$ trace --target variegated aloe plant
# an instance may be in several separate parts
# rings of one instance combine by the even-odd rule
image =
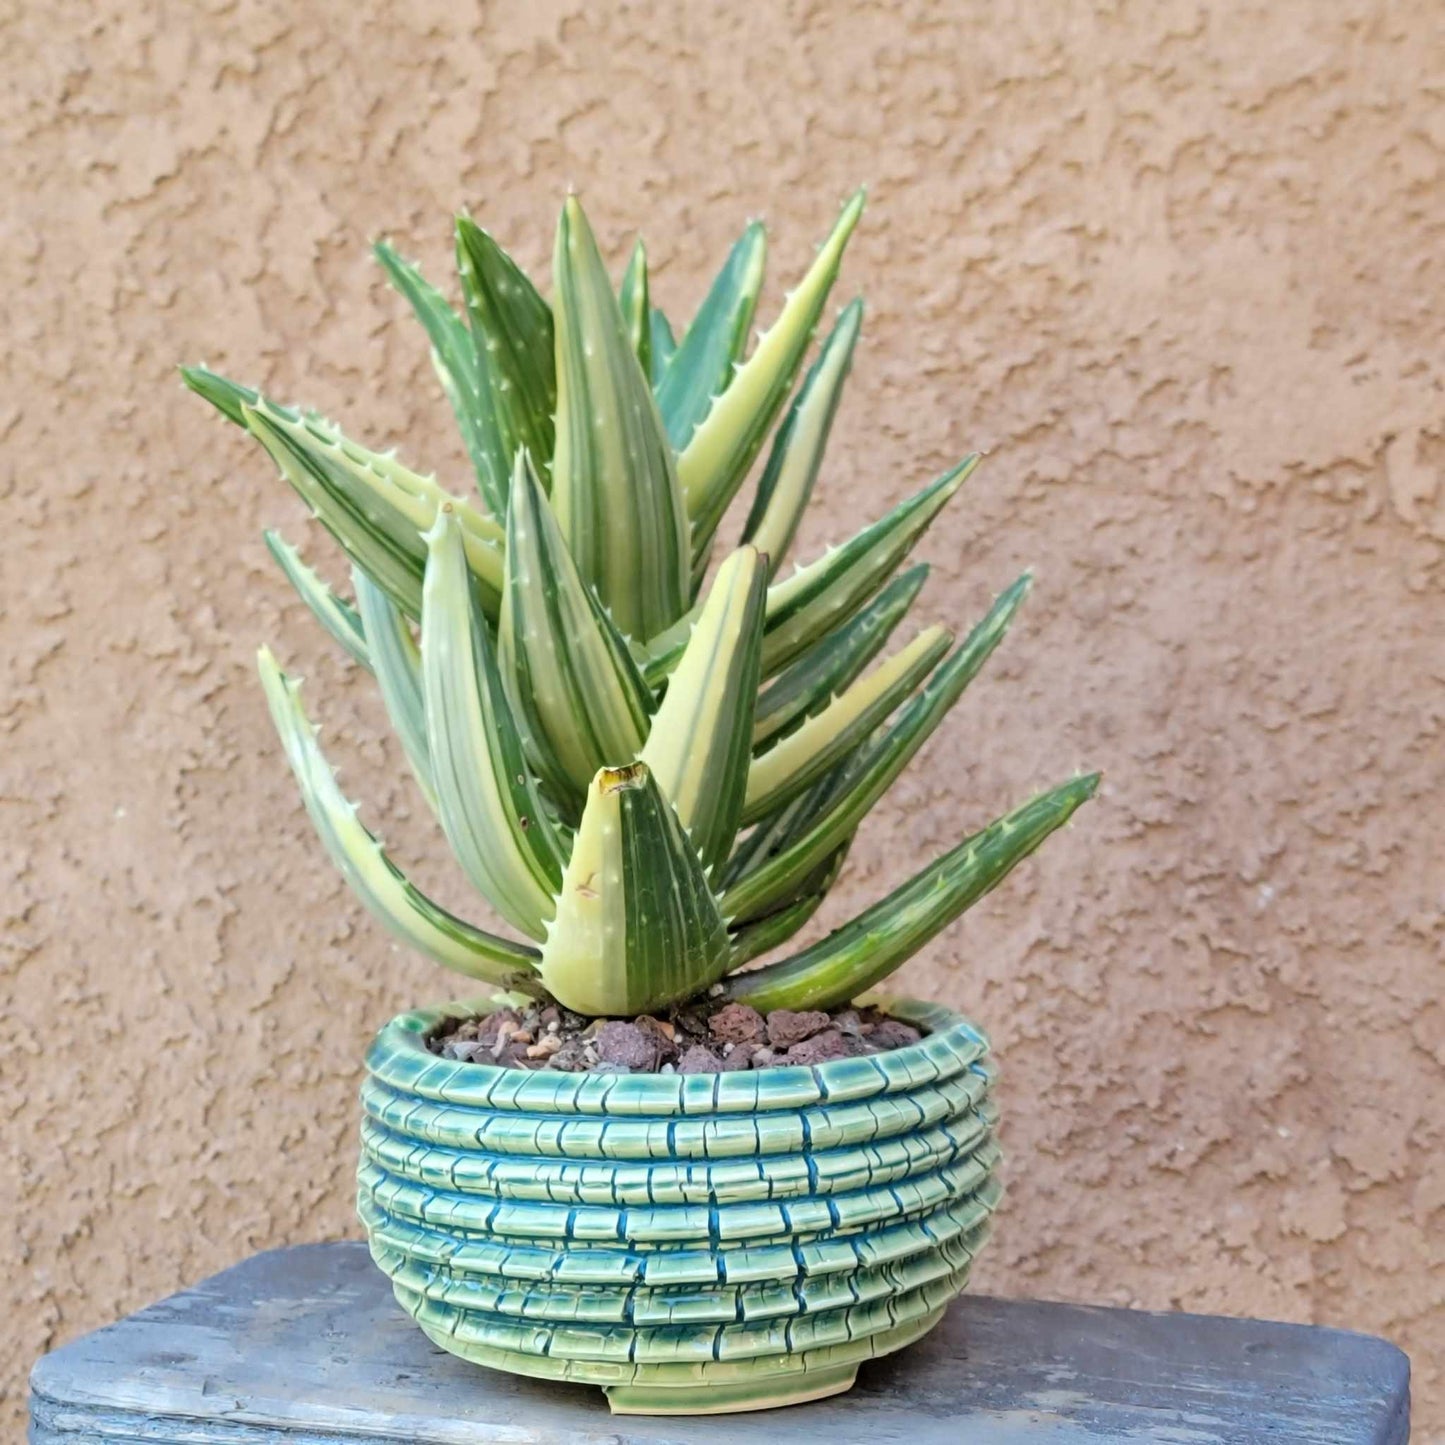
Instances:
[[[973,834],[869,910],[792,958],[738,971],[800,930],[836,881],[857,826],[928,738],[997,645],[1028,588],[1027,575],[1008,588],[961,643],[934,625],[869,670],[925,582],[926,566],[898,571],[914,543],[978,464],[971,456],[839,547],[778,578],[812,490],[862,322],[861,302],[846,305],[788,406],[863,202],[855,195],[774,323],[747,352],[764,266],[764,230],[748,227],[680,341],[649,295],[647,259],[639,241],[615,293],[579,201],[568,198],[557,230],[550,304],[484,230],[462,217],[455,233],[465,319],[387,244],[378,259],[421,320],[476,473],[473,498],[350,440],[315,414],[293,411],[202,368],[185,370],[187,383],[258,440],[353,563],[355,605],[333,593],[280,537],[267,537],[277,561],[327,632],[375,677],[412,769],[467,878],[525,942],[503,938],[444,911],[406,880],[339,790],[290,679],[264,648],[259,662],[271,709],[315,826],[334,860],[369,907],[409,944],[460,973],[553,997],[592,1017],[658,1010],[718,984],[761,1008],[838,1005],[883,978],[1003,877],[1095,791],[1096,776],[1076,777]],[[738,546],[708,575],[722,521],[784,408]]]

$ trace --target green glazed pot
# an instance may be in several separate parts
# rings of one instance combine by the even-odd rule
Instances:
[[[926,1334],[964,1285],[1001,1193],[988,1041],[975,1026],[941,1006],[889,1000],[888,1012],[925,1030],[920,1042],[892,1052],[820,1064],[691,1076],[535,1072],[442,1059],[423,1040],[445,1016],[485,1013],[490,1000],[404,1014],[380,1031],[367,1057],[358,1206],[374,1257],[409,1313],[436,1344],[475,1363],[522,1374],[603,1386],[614,1412],[693,1414],[765,1408],[847,1390],[861,1362],[893,1351]]]

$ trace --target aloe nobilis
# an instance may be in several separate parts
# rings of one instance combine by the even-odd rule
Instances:
[[[869,668],[921,583],[921,572],[897,574],[912,545],[978,463],[972,456],[843,544],[778,581],[816,476],[862,322],[861,301],[846,305],[788,405],[863,205],[855,195],[773,323],[746,354],[763,275],[765,232],[749,225],[680,341],[648,297],[646,254],[639,244],[615,293],[580,202],[569,197],[557,231],[550,304],[488,234],[466,217],[456,223],[463,315],[386,243],[375,248],[386,272],[421,320],[477,475],[472,499],[346,438],[336,427],[195,367],[185,380],[258,440],[354,563],[357,604],[335,595],[279,536],[267,537],[275,557],[331,636],[376,673],[407,755],[469,880],[526,945],[468,928],[437,950],[419,921],[435,908],[410,886],[387,903],[360,885],[361,897],[407,940],[446,965],[476,974],[499,951],[565,1005],[590,1014],[629,1014],[679,1003],[753,957],[745,932],[766,917],[795,912],[802,870],[778,866],[834,817],[848,834],[897,771],[884,760],[916,749],[962,691],[952,683],[978,645],[933,627]],[[886,939],[896,965],[1008,872],[1094,790],[1088,777],[1072,779],[999,822],[994,843],[928,869],[839,933],[827,956],[856,954],[848,966],[790,958],[731,980],[730,989],[788,1003],[841,1004]],[[352,881],[365,875],[367,844],[337,821],[353,807],[321,779],[326,765],[310,741],[296,777],[332,857]],[[702,585],[722,518],[771,431],[774,439],[738,547]],[[302,728],[301,700],[267,656],[261,664],[279,727]],[[657,877],[688,881],[667,908],[646,902]],[[742,829],[768,829],[769,846],[733,855]],[[911,902],[924,879],[937,896],[922,927]],[[1014,588],[986,642],[997,642],[1022,588]],[[589,866],[566,866],[581,846]]]
[[[928,625],[888,651],[927,576],[908,554],[979,464],[971,455],[819,557],[787,569],[862,328],[862,301],[845,304],[809,361],[863,197],[850,198],[814,260],[750,350],[767,249],[761,224],[747,226],[688,327],[678,330],[656,305],[640,240],[615,289],[579,200],[567,198],[557,231],[548,299],[486,232],[465,216],[456,222],[460,310],[387,243],[375,249],[386,274],[420,319],[476,476],[446,485],[346,436],[333,424],[201,368],[184,369],[186,383],[259,442],[352,563],[354,601],[337,594],[274,532],[266,540],[282,571],[331,638],[374,675],[411,770],[466,878],[510,931],[506,937],[443,910],[404,878],[337,786],[294,682],[263,648],[261,679],[308,811],[328,852],[366,905],[411,947],[462,974],[596,1018],[656,1014],[711,993],[770,1010],[837,1009],[877,984],[1004,877],[1095,792],[1097,776],[1074,776],[985,826],[823,940],[770,962],[826,899],[858,826],[953,706],[1002,638],[1029,585],[1019,578],[962,637]],[[412,1014],[384,1033],[372,1062],[362,1200],[375,1251],[417,1319],[455,1349],[492,1364],[608,1383],[620,1408],[661,1408],[678,1382],[704,1380],[707,1408],[738,1408],[842,1388],[860,1359],[911,1338],[960,1285],[977,1210],[927,1244],[908,1222],[987,1194],[991,1147],[981,1037],[953,1016],[934,1011],[919,1061],[769,1085],[764,1071],[739,1093],[712,1081],[705,1098],[682,1079],[542,1086],[542,1076],[466,1063],[451,1093],[426,1084],[439,1061],[416,1043],[440,1016]],[[564,1238],[598,1201],[561,1170],[544,1195],[462,1183],[467,1147],[444,1114],[514,1108],[533,1123],[477,1159],[568,1153],[531,1115],[606,1115],[605,1098],[635,1121],[613,1119],[618,1156],[639,1161],[714,1157],[717,1141],[651,1137],[641,1116],[759,1110],[755,1165],[701,1201],[780,1199],[769,1158],[789,1141],[823,1151],[872,1200],[859,1226],[891,1217],[901,1258],[933,1261],[902,1293],[883,1285],[887,1251],[803,1258],[798,1241],[828,1237],[781,1216],[756,1237],[790,1241],[790,1264],[737,1279],[808,1281],[766,1307],[764,1285],[728,1284],[727,1322],[832,1312],[836,1329],[762,1341],[736,1358],[774,1364],[738,1373],[712,1344],[704,1354],[606,1312],[624,1283],[663,1325],[712,1320],[713,1305],[667,1313],[665,1290],[727,1280],[715,1218],[695,1248],[646,1263],[542,1266],[524,1207],[514,1230],[455,1205],[478,1259],[475,1279],[439,1241],[436,1194],[560,1201]],[[928,1200],[882,1184],[919,1171],[847,1160],[868,1138],[877,1159],[927,1134]],[[907,1094],[925,1122],[847,1123],[845,1101]],[[597,1305],[597,1344],[545,1342],[521,1318],[585,1320],[579,1298]],[[721,552],[729,509],[761,457],[761,474],[733,550]],[[431,1174],[387,1151],[405,1139],[436,1156]],[[798,1208],[831,1190],[814,1167],[797,1185]],[[822,1287],[831,1267],[853,1280],[845,1309]],[[547,1285],[503,1287],[510,1257]],[[402,1104],[415,1094],[438,1116],[421,1131]],[[506,1090],[465,1070],[523,1078]],[[604,1193],[614,1215],[628,1192],[616,1181]],[[912,1300],[872,1318],[869,1299]],[[983,1130],[966,1148],[949,1119]],[[812,1350],[811,1383],[796,1373]]]

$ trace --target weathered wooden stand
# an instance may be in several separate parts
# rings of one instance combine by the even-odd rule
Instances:
[[[852,1393],[790,1410],[703,1418],[612,1418],[599,1391],[517,1378],[473,1367],[433,1347],[401,1311],[361,1245],[342,1243],[272,1251],[47,1355],[31,1373],[31,1445],[335,1445],[352,1440],[377,1445],[644,1445],[731,1445],[814,1438],[834,1445],[1101,1445],[1112,1440],[1195,1445],[1396,1445],[1409,1435],[1409,1365],[1401,1351],[1378,1339],[1327,1329],[1183,1315],[1163,1315],[965,1296],[930,1337],[894,1357],[864,1366]]]

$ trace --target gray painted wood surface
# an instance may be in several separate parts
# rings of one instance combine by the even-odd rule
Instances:
[[[831,1445],[954,1445],[965,1440],[1000,1445],[1099,1445],[1110,1440],[1189,1445],[1301,1442],[1305,1445],[1395,1445],[1408,1439],[1408,1361],[1382,1340],[1334,1330],[1185,1315],[1164,1315],[965,1296],[929,1338],[894,1357],[864,1366],[853,1393],[786,1411],[702,1418],[611,1417],[598,1390],[531,1381],[473,1367],[431,1346],[396,1304],[361,1244],[337,1243],[270,1251],[41,1359],[32,1373],[32,1445],[330,1445],[357,1440],[376,1445],[662,1445],[738,1445],[782,1439],[823,1439]]]

